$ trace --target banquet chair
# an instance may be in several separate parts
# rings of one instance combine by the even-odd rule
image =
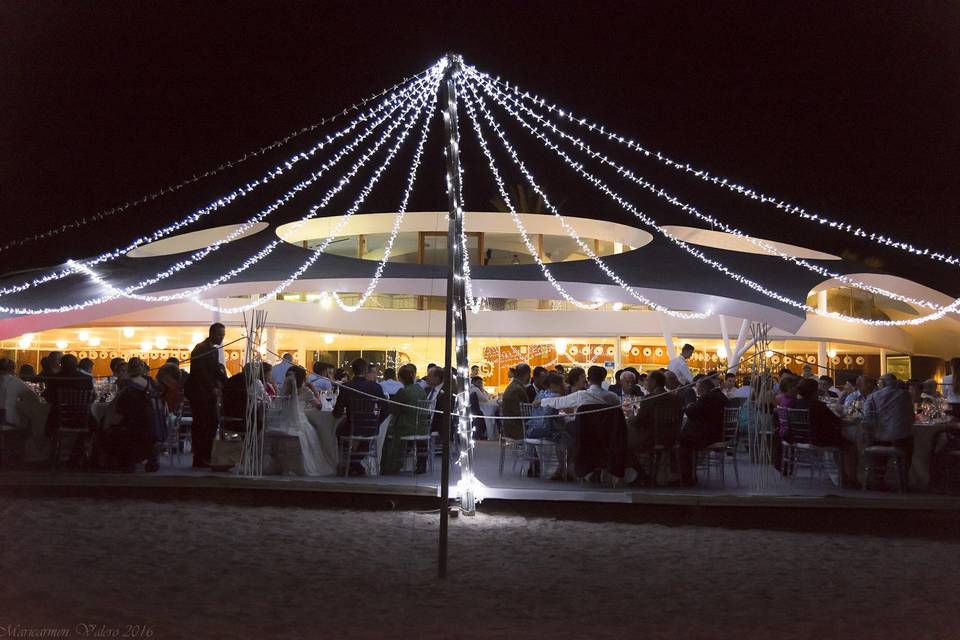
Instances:
[[[273,399],[270,408],[265,417],[264,432],[264,475],[275,474],[294,473],[300,475],[303,471],[303,460],[300,439],[295,429],[285,424],[283,418],[291,402],[300,402],[299,397],[283,396],[278,396]]]
[[[737,487],[739,487],[739,477],[737,461],[737,451],[739,428],[740,407],[726,407],[724,410],[722,440],[708,446],[704,451],[704,466],[706,473],[706,481],[709,485],[711,468],[716,468],[720,474],[721,485],[725,487],[725,462],[728,455],[732,455],[735,478]]]
[[[521,463],[520,473],[523,473],[523,462],[527,462],[532,466],[538,463],[539,478],[544,479],[550,478],[546,472],[546,466],[548,462],[555,462],[559,466],[559,459],[556,442],[545,438],[526,438],[526,433],[529,419],[535,418],[533,403],[520,403],[521,413],[524,418],[524,428],[523,449],[521,454],[514,459],[514,467],[519,459]]]
[[[810,468],[810,479],[817,477],[822,478],[826,473],[825,459],[831,459],[838,475],[838,481],[842,489],[842,453],[838,447],[820,446],[812,444],[809,409],[787,409],[788,440],[787,445],[789,452],[789,475],[792,479],[799,468],[806,467]]]
[[[166,416],[166,436],[163,445],[168,455],[172,467],[174,463],[174,456],[176,456],[176,463],[179,467],[181,460],[181,428],[183,416],[184,402],[181,402],[179,406],[173,411],[168,412]]]
[[[419,400],[417,404],[417,420],[416,435],[403,436],[399,439],[406,444],[406,457],[412,455],[414,463],[410,473],[416,474],[417,462],[419,458],[426,456],[426,467],[429,473],[432,474],[435,454],[435,439],[439,440],[439,432],[431,432],[433,403],[429,400]]]
[[[95,396],[94,389],[56,389],[57,406],[52,408],[56,412],[51,447],[51,464],[54,471],[58,470],[62,453],[64,435],[73,435],[72,442],[75,450],[78,444],[83,448],[82,457],[86,457],[86,444],[94,421],[91,409]]]
[[[906,451],[891,445],[883,445],[875,444],[865,429],[863,435],[865,445],[862,451],[862,463],[864,475],[864,481],[862,487],[864,491],[869,488],[872,474],[879,473],[882,480],[886,475],[888,462],[892,462],[897,476],[898,493],[903,493],[907,491],[908,487]]]
[[[348,434],[339,436],[339,452],[338,461],[344,477],[349,477],[351,463],[357,461],[361,462],[372,457],[374,466],[379,474],[379,456],[378,445],[379,423],[379,403],[375,400],[364,397],[355,397],[349,400],[349,410],[347,420],[349,430]]]
[[[669,469],[673,469],[679,453],[679,439],[682,423],[682,411],[672,408],[660,407],[654,410],[654,446],[649,452],[648,473],[652,486],[656,486],[657,475],[666,460]]]

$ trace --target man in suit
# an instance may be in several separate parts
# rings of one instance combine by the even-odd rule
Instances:
[[[634,466],[638,473],[634,483],[639,484],[649,481],[642,472],[643,467],[639,462],[639,455],[646,454],[651,456],[656,440],[656,435],[659,420],[667,418],[668,413],[675,412],[679,418],[684,406],[677,394],[669,392],[665,387],[667,371],[653,371],[648,374],[646,382],[647,399],[639,403],[636,415],[629,417],[627,421],[628,447],[636,458]],[[668,447],[674,442],[661,442]]]
[[[538,366],[533,369],[532,377],[532,381],[526,388],[527,398],[527,402],[532,403],[535,399],[539,392],[546,389],[546,384],[545,382],[548,371],[543,366]]]
[[[697,382],[698,400],[686,406],[685,411],[688,420],[680,434],[680,463],[681,481],[686,486],[696,485],[696,478],[694,461],[697,451],[723,439],[723,428],[724,410],[727,404],[727,398],[720,389],[716,388],[711,379],[704,377]]]
[[[530,380],[531,372],[529,365],[522,363],[516,366],[513,378],[503,393],[501,408],[501,416],[510,418],[522,416],[521,403],[530,402],[526,389]],[[503,420],[501,431],[506,438],[522,439],[524,432],[523,421],[518,419]]]
[[[223,385],[227,380],[225,371],[219,360],[218,353],[225,337],[225,326],[220,323],[215,323],[210,326],[207,338],[196,345],[191,352],[191,371],[184,390],[191,406],[192,416],[193,468],[210,467],[213,440],[218,426],[218,395]]]
[[[365,422],[373,418],[373,414],[367,414],[352,416],[351,402],[358,400],[387,400],[382,388],[376,381],[371,381],[366,378],[369,368],[368,362],[361,358],[357,358],[351,364],[353,378],[341,386],[333,412],[333,417],[337,418],[346,415],[346,419],[340,422],[337,427],[338,443],[341,436],[349,436],[351,432],[351,419],[361,420]],[[378,425],[386,418],[389,412],[389,403],[380,401],[377,405],[380,414],[376,418]],[[350,475],[363,475],[365,471],[358,460],[354,460],[351,464]],[[359,447],[355,451],[363,451],[367,450]]]

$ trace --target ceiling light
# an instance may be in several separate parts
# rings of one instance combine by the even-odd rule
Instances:
[[[89,338],[90,336],[89,331],[85,330],[81,330],[78,335],[80,341],[86,342]]]
[[[155,341],[157,348],[162,349],[166,349],[169,343],[167,337],[163,336],[158,336]]]
[[[721,345],[716,350],[716,354],[718,358],[723,359],[725,359],[729,356],[725,347]]]
[[[327,344],[331,344],[333,343],[335,339],[333,335],[329,334],[328,334],[324,336],[324,343]]]
[[[69,342],[61,339],[56,341],[55,344],[58,350],[62,350],[66,349],[69,345]]]
[[[92,337],[87,340],[88,345],[94,347],[99,347],[102,341],[99,337]]]
[[[195,332],[191,334],[191,341],[194,345],[202,341],[204,339],[203,338],[202,334],[198,332]]]
[[[148,352],[152,349],[153,345],[150,341],[144,341],[140,343],[140,350],[143,352]]]
[[[122,333],[123,337],[128,338],[132,338],[135,334],[135,330],[130,327],[127,327],[123,328]]]
[[[836,357],[837,353],[836,349],[831,349],[827,351],[827,353],[828,357],[832,359]]]
[[[618,301],[613,303],[612,308],[615,311],[621,311],[623,308],[623,303]]]
[[[19,349],[26,349],[30,347],[32,343],[32,337],[29,335],[25,335],[19,339],[18,343]]]

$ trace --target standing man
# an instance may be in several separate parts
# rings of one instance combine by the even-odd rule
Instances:
[[[286,375],[291,366],[293,366],[293,357],[291,353],[284,353],[280,362],[273,366],[272,373],[274,382],[278,389],[282,389]]]
[[[668,365],[668,370],[674,373],[678,380],[680,385],[687,385],[693,383],[693,377],[687,362],[692,357],[694,350],[694,346],[688,343],[683,345],[681,353],[670,361]]]
[[[511,381],[503,393],[501,408],[501,416],[511,418],[522,417],[521,404],[528,401],[527,386],[530,380],[531,372],[529,365],[522,363],[517,365]],[[522,439],[524,435],[523,420],[511,419],[502,421],[501,432],[506,437],[517,439]]]
[[[185,386],[185,394],[190,402],[192,411],[193,467],[209,467],[213,441],[218,425],[218,396],[226,378],[225,370],[219,361],[218,354],[225,336],[225,326],[219,322],[210,325],[208,338],[196,345],[191,352],[191,370]]]

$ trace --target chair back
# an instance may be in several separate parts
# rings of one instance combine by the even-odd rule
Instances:
[[[430,434],[433,416],[433,403],[429,400],[417,400],[416,435],[425,435]]]
[[[90,389],[57,389],[57,410],[58,428],[79,429],[88,429],[92,421],[91,408],[94,398],[94,391]]]
[[[791,441],[795,443],[809,444],[811,441],[811,431],[809,413],[809,409],[787,409],[788,430],[788,434]]]
[[[663,446],[670,447],[677,443],[681,429],[682,423],[682,414],[680,409],[672,407],[656,407],[654,410],[654,442],[655,446]]]
[[[379,431],[379,423],[380,403],[373,399],[365,397],[355,397],[350,399],[349,406],[348,418],[351,429],[351,435],[355,437],[369,437],[376,436]]]
[[[724,407],[723,426],[723,441],[728,443],[737,441],[739,431],[740,407]]]

